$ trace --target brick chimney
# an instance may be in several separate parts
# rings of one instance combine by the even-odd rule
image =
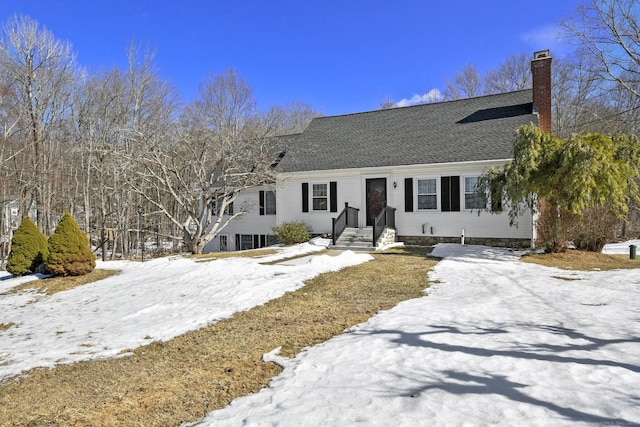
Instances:
[[[551,59],[549,50],[535,52],[531,65],[533,85],[533,112],[538,115],[539,128],[543,131],[548,133],[552,133],[551,85]]]

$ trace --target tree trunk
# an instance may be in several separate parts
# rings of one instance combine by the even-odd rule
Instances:
[[[204,240],[201,238],[200,233],[191,233],[187,228],[187,226],[184,226],[183,229],[184,236],[184,240],[186,244],[189,248],[191,254],[196,255],[202,254],[204,247]]]
[[[566,251],[567,247],[566,242],[565,227],[557,199],[554,197],[548,198],[547,211],[544,219],[546,232],[545,247],[548,252],[557,253]]]

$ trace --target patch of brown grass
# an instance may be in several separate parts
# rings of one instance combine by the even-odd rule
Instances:
[[[213,260],[236,257],[254,258],[258,258],[264,256],[272,255],[278,253],[277,249],[267,248],[257,249],[240,251],[220,252],[213,252],[204,254],[190,255],[190,257],[195,259],[199,262],[213,261]]]
[[[9,329],[10,328],[16,324],[14,323],[10,323],[6,324],[0,324],[0,331],[4,331]]]
[[[584,271],[599,270],[630,269],[640,268],[640,259],[631,260],[628,255],[612,255],[593,252],[574,250],[568,250],[562,253],[534,254],[522,256],[521,261],[552,267],[569,270],[586,270]]]
[[[8,293],[18,292],[29,289],[34,289],[41,293],[44,293],[50,295],[67,290],[103,279],[119,273],[119,270],[109,270],[95,269],[86,275],[76,276],[54,277],[38,280],[31,281],[15,287],[11,289]]]
[[[270,379],[282,370],[278,365],[261,362],[262,355],[282,345],[282,356],[295,356],[302,348],[323,342],[352,326],[365,321],[380,310],[389,309],[401,301],[422,296],[427,285],[427,273],[438,261],[426,259],[423,249],[405,248],[374,256],[375,260],[337,272],[323,274],[307,282],[305,286],[297,291],[197,331],[183,335],[167,342],[158,342],[136,349],[133,356],[59,366],[52,370],[34,370],[24,377],[0,387],[0,425],[31,425],[54,424],[58,426],[94,425],[107,426],[133,425],[156,426],[174,426],[184,422],[195,421],[211,411],[228,405],[234,398],[255,392],[267,385]]]

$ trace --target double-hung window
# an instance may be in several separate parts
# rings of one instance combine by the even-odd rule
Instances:
[[[276,215],[276,196],[275,191],[259,191],[259,215]]]
[[[486,200],[483,194],[478,191],[476,186],[479,177],[464,177],[465,191],[465,210],[482,209],[486,209]]]
[[[312,202],[313,210],[327,210],[328,206],[328,196],[327,183],[321,184],[312,184]]]
[[[430,179],[417,179],[417,186],[418,210],[437,210],[437,181],[434,177]]]
[[[273,191],[266,191],[265,194],[265,214],[268,215],[275,215],[276,213],[276,201],[275,192]]]
[[[337,181],[331,181],[327,183],[314,183],[302,182],[302,212],[306,213],[310,211],[323,211],[338,212],[338,193],[337,189],[338,185]]]

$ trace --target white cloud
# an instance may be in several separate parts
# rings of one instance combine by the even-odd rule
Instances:
[[[402,107],[427,103],[438,102],[443,100],[443,96],[441,92],[436,88],[434,88],[422,95],[416,94],[412,97],[408,99],[406,98],[399,101],[395,103],[395,107]]]
[[[562,28],[557,24],[552,24],[533,29],[530,31],[521,35],[520,38],[524,41],[538,50],[548,49],[552,50],[551,54],[561,52],[565,52],[569,47],[566,38],[563,38]]]

